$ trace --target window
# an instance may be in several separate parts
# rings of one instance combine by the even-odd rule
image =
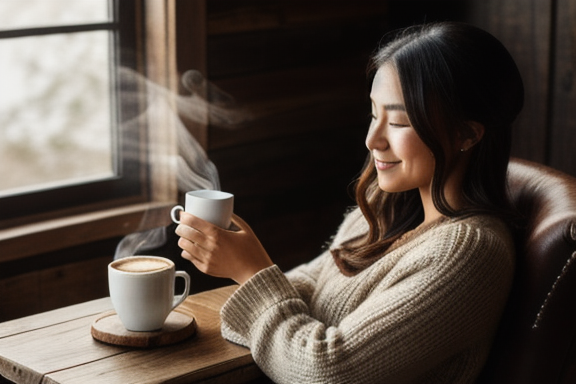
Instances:
[[[149,170],[140,159],[147,154],[139,150],[135,154],[132,145],[146,139],[146,133],[139,124],[127,127],[124,123],[133,119],[145,108],[145,104],[128,101],[122,95],[130,91],[121,80],[121,68],[127,68],[143,74],[145,68],[144,29],[142,25],[145,1],[135,0],[1,0],[0,8],[0,229],[26,217],[50,216],[54,212],[78,212],[88,206],[94,208],[149,200]]]

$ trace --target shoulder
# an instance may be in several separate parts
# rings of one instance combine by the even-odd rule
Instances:
[[[494,242],[507,247],[513,247],[513,239],[509,228],[504,221],[496,217],[487,215],[475,215],[464,218],[456,218],[448,220],[445,226],[440,227],[438,233],[445,236],[449,236],[464,243],[485,242],[492,243]]]
[[[487,215],[477,215],[469,217],[449,219],[441,225],[432,229],[424,236],[427,240],[421,244],[436,251],[426,253],[435,258],[443,258],[443,255],[453,255],[448,262],[457,263],[482,262],[487,266],[496,264],[508,268],[512,267],[514,260],[514,242],[510,231],[506,223],[499,218]]]

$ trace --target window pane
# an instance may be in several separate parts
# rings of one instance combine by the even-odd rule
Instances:
[[[61,25],[81,24],[98,23],[110,21],[108,6],[108,0],[0,0],[0,30],[41,27]]]
[[[0,132],[0,196],[55,185],[73,184],[91,179],[109,177],[114,174],[111,123],[110,61],[109,46],[110,37],[107,31],[49,35],[20,38],[0,39]]]

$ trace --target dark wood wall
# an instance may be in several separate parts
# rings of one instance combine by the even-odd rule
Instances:
[[[210,124],[208,138],[208,153],[218,168],[223,189],[235,193],[236,212],[248,221],[276,262],[286,270],[320,253],[323,244],[336,229],[347,206],[353,204],[349,186],[361,168],[365,158],[364,138],[367,127],[367,86],[365,74],[367,58],[388,26],[387,2],[370,0],[358,2],[332,1],[328,7],[324,1],[304,0],[252,0],[248,1],[221,0],[207,2],[207,48],[206,73],[210,81],[233,96],[239,107],[249,116],[244,123],[232,128]]]
[[[526,84],[526,106],[515,127],[514,155],[548,164],[576,176],[576,130],[574,76],[576,64],[576,2],[572,0],[367,0],[356,1],[290,0],[177,0],[178,20],[178,70],[197,69],[206,75],[210,82],[232,96],[238,109],[249,112],[249,118],[232,127],[221,127],[215,120],[206,128],[194,126],[189,127],[208,150],[209,156],[218,168],[223,189],[236,194],[236,212],[249,222],[275,261],[285,270],[316,256],[337,227],[347,206],[353,204],[349,186],[359,171],[365,158],[364,137],[367,129],[369,108],[365,69],[368,56],[383,34],[394,28],[432,20],[464,20],[482,26],[500,38],[516,58]],[[0,321],[107,295],[106,265],[111,259],[119,239],[107,240],[0,265]],[[195,291],[208,286],[198,282]]]
[[[468,0],[468,20],[490,31],[508,47],[518,64],[525,83],[526,93],[525,107],[515,126],[513,154],[519,157],[529,159],[546,164],[576,176],[576,44],[576,2],[572,0]]]

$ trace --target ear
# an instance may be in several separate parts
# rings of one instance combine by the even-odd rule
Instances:
[[[478,143],[482,138],[484,134],[485,130],[484,125],[478,122],[474,121],[468,121],[465,126],[460,132],[459,137],[460,151],[464,152],[468,150]]]

